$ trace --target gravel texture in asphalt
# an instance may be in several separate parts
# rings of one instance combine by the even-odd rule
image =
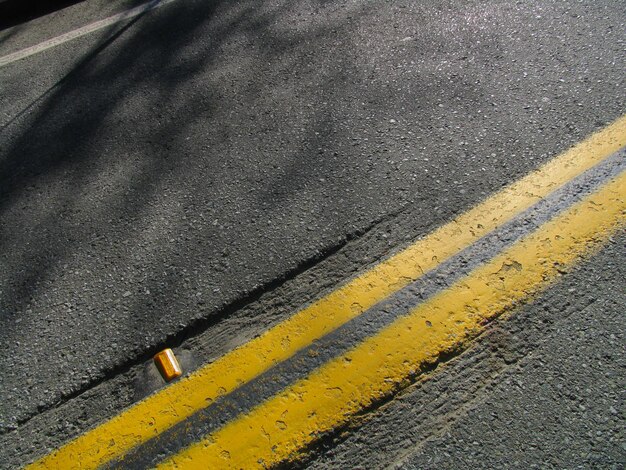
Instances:
[[[409,214],[414,221],[409,237],[421,236],[624,113],[624,8],[620,1],[549,1],[327,2],[180,0],[147,15],[0,68],[0,325],[2,385],[0,392],[0,432],[12,434],[42,412],[53,409],[141,363],[160,347],[174,346],[219,322],[261,295],[292,279],[361,235],[400,214]],[[61,13],[1,32],[3,53],[43,39],[36,25],[46,22],[52,36],[76,27],[76,16]],[[401,244],[408,233],[391,228],[386,243]],[[307,286],[307,296],[317,295],[325,284],[321,279]],[[89,1],[71,7],[77,14],[97,5]],[[111,392],[127,399],[133,394],[124,388]],[[376,261],[365,253],[362,263]]]
[[[568,274],[531,304],[490,325],[472,348],[450,362],[442,365],[423,381],[412,386],[399,397],[364,417],[352,430],[330,437],[313,451],[305,463],[307,468],[386,468],[419,469],[498,468],[623,468],[626,463],[626,442],[624,438],[626,343],[625,289],[626,267],[626,235],[622,234],[611,242],[595,257]]]

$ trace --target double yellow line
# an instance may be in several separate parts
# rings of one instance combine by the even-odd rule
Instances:
[[[378,332],[262,403],[159,464],[169,468],[247,468],[270,465],[297,457],[299,451],[323,433],[342,425],[356,413],[399,388],[425,365],[436,361],[441,353],[458,348],[479,332],[486,321],[504,312],[548,285],[562,267],[573,263],[624,224],[626,207],[626,174],[621,172],[582,200],[572,205],[448,288],[429,298]],[[222,396],[230,393],[395,293],[521,213],[565,184],[589,170],[626,145],[626,116],[522,179],[512,184],[477,206],[339,288],[258,337],[176,383],[172,384],[34,463],[32,468],[95,468],[113,460],[123,465],[125,454],[187,419]]]

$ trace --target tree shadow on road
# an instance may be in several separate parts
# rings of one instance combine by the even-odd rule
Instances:
[[[464,78],[452,83],[435,69],[445,38],[403,40],[416,32],[378,30],[379,37],[370,37],[360,28],[367,6],[314,0],[308,2],[251,0],[235,2],[214,1],[178,2],[114,28],[25,113],[3,128],[0,158],[0,301],[2,340],[17,350],[5,390],[7,404],[22,394],[29,404],[16,412],[18,422],[58,402],[147,357],[160,346],[177,344],[343,244],[347,236],[369,226],[382,216],[428,195],[434,208],[445,196],[430,179],[418,177],[424,163],[413,158],[422,148],[419,133],[441,125],[437,94],[444,87],[452,97],[463,95],[467,106],[483,98]],[[46,365],[24,390],[22,386],[34,356],[41,365],[51,349],[59,361]],[[428,76],[415,76],[409,60],[421,56],[428,66]],[[42,61],[31,61],[16,73],[35,73]],[[426,228],[434,218],[427,213],[421,222]],[[393,26],[393,17],[379,20]]]
[[[78,3],[83,0],[58,0],[54,1],[48,0],[37,0],[25,2],[21,0],[5,0],[0,3],[0,31],[22,24],[36,18],[44,16],[56,11]]]
[[[259,148],[282,132],[278,125],[263,118],[277,106],[286,117],[298,110],[286,109],[279,100],[284,85],[257,79],[259,70],[283,75],[292,89],[300,85],[293,75],[304,59],[299,50],[305,43],[310,53],[329,31],[342,27],[337,21],[308,26],[303,19],[289,35],[280,30],[297,8],[290,0],[271,5],[258,1],[230,2],[217,1],[177,2],[113,28],[65,76],[19,116],[4,126],[0,151],[0,305],[3,343],[12,345],[18,363],[6,377],[5,403],[14,402],[18,394],[30,402],[12,416],[19,422],[40,411],[142,357],[167,340],[221,310],[243,293],[260,288],[259,269],[245,270],[246,257],[240,255],[254,234],[241,235],[246,229],[216,219],[225,212],[248,211],[258,194],[243,209],[244,179],[253,180],[260,172],[249,165],[262,164],[267,148]],[[20,386],[35,355],[37,363],[52,349],[60,361],[39,371],[24,390]],[[35,73],[29,62],[17,74]],[[261,161],[246,161],[255,148]],[[241,182],[225,180],[233,174],[243,174]],[[310,15],[326,2],[312,2]],[[266,189],[260,179],[256,189]],[[39,68],[46,62],[32,61]],[[54,51],[45,53],[54,61]]]
[[[555,118],[569,115],[548,107],[536,93],[548,94],[542,77],[550,73],[564,83],[559,106],[570,107],[569,116],[578,116],[578,70],[549,48],[531,48],[541,35],[520,39],[508,28],[512,21],[534,11],[504,2],[439,2],[435,8],[425,2],[378,2],[374,13],[370,2],[180,0],[125,25],[115,26],[55,85],[0,131],[0,332],[6,353],[2,357],[1,421],[9,424],[0,433],[145,358],[158,347],[175,345],[346,243],[346,235],[373,225],[381,216],[415,203],[416,234],[425,232],[537,164],[542,149],[555,150],[546,126],[571,126]],[[81,38],[58,55],[54,49],[12,68],[4,89],[19,92],[47,69],[46,60],[67,63],[72,51],[86,46]],[[562,49],[578,33],[579,25],[563,30]]]

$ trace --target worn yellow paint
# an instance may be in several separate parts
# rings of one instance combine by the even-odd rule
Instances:
[[[272,328],[259,337],[233,350],[211,364],[207,364],[191,375],[161,390],[32,464],[32,468],[94,468],[124,453],[183,420],[218,397],[233,390],[354,317],[460,251],[485,234],[501,225],[540,199],[607,157],[626,144],[626,115],[603,130],[552,160],[542,167],[500,191],[482,203],[391,257]]]
[[[345,422],[349,417],[398,388],[409,377],[447,351],[462,348],[464,342],[478,334],[485,323],[546,286],[560,271],[626,222],[626,171],[619,178],[542,227],[464,278],[451,288],[435,296],[373,337],[366,340],[345,355],[331,361],[309,376],[235,421],[161,464],[158,468],[251,468],[268,466],[293,457],[320,433],[330,430]]]

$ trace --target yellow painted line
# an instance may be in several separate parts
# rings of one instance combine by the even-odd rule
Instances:
[[[500,191],[482,203],[354,279],[253,340],[228,353],[221,358],[127,409],[118,415],[32,464],[32,468],[94,468],[123,454],[188,417],[220,396],[230,392],[356,316],[408,284],[489,232],[505,223],[556,189],[608,157],[626,144],[626,115],[612,124],[525,177]]]
[[[263,468],[296,457],[297,453],[321,433],[335,428],[356,413],[397,389],[412,375],[446,351],[463,348],[463,344],[480,332],[486,321],[506,311],[548,285],[563,267],[571,264],[626,223],[626,171],[597,192],[555,218],[447,290],[435,296],[346,354],[327,363],[307,378],[300,381],[258,407],[248,414],[233,421],[204,440],[163,462],[158,468],[204,469],[209,468]]]

